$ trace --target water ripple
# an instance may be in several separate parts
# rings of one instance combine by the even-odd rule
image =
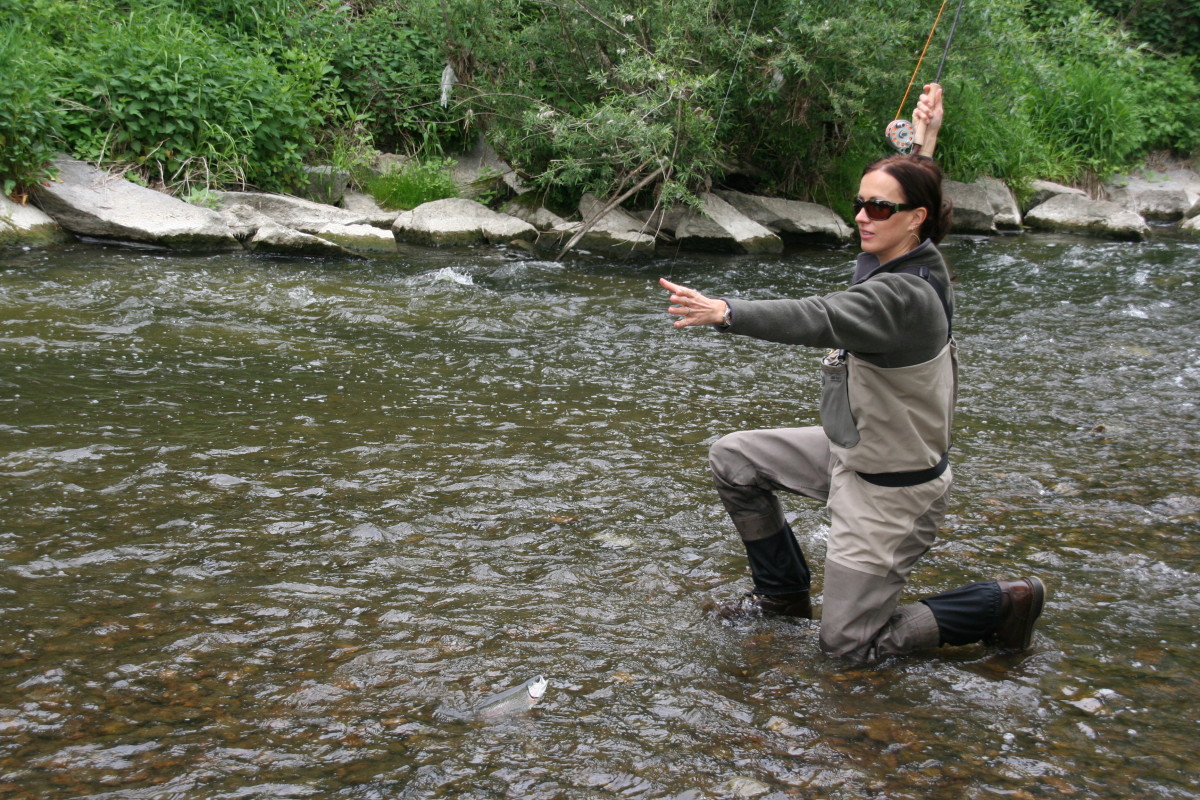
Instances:
[[[488,252],[429,252],[348,264],[72,248],[0,256],[0,496],[5,508],[0,571],[0,788],[16,798],[322,797],[345,798],[779,797],[1194,796],[1195,616],[1200,605],[1200,471],[1195,432],[1200,330],[1192,243],[1121,244],[1032,236],[954,239],[945,248],[957,274],[963,382],[955,445],[956,494],[941,540],[912,579],[915,593],[1031,570],[1045,576],[1052,594],[1032,652],[1019,657],[972,646],[860,668],[822,658],[813,624],[722,625],[704,614],[703,601],[745,590],[746,562],[705,471],[706,446],[729,430],[815,422],[815,352],[669,327],[659,273],[719,296],[779,298],[840,288],[853,264],[849,250],[809,250],[779,258],[680,258],[647,266],[547,262]],[[540,673],[551,687],[533,712],[486,724],[467,713],[477,700]],[[785,507],[819,577],[829,525],[825,510],[788,498]]]

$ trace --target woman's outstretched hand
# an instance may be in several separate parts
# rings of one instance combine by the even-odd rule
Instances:
[[[660,278],[660,284],[671,293],[668,301],[672,304],[667,313],[680,317],[672,324],[677,328],[702,325],[716,325],[723,324],[727,305],[724,301],[711,299],[692,289],[671,282],[664,278]]]

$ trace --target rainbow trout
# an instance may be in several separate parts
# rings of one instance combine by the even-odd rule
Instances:
[[[547,679],[539,675],[521,684],[484,699],[474,707],[473,711],[478,718],[491,719],[527,710],[537,703],[544,694],[548,685]]]

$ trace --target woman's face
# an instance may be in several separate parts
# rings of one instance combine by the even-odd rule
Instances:
[[[920,244],[919,229],[926,217],[927,211],[924,207],[906,211],[897,211],[887,220],[873,220],[868,217],[865,209],[860,209],[855,216],[861,239],[861,250],[876,255],[881,263],[888,261],[902,255]],[[864,175],[860,181],[859,196],[862,200],[873,200],[904,204],[906,199],[898,181],[882,169],[877,169]]]

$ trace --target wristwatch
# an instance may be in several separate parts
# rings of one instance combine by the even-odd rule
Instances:
[[[726,307],[720,327],[727,328],[732,325],[732,307],[726,300]]]

